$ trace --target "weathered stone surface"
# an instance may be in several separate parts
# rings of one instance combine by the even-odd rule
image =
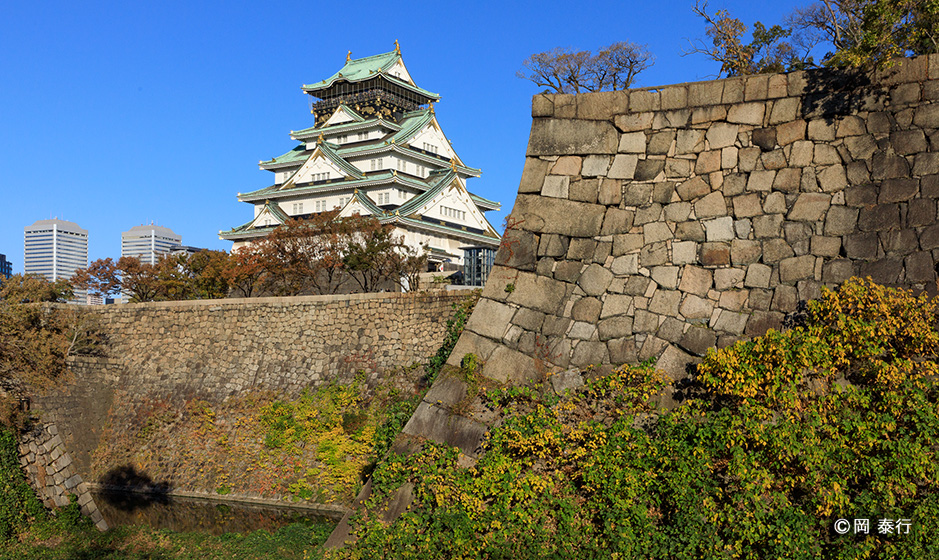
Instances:
[[[619,154],[615,156],[606,176],[611,179],[634,179],[635,173],[639,160],[638,156],[631,154]]]
[[[681,199],[685,201],[691,201],[697,198],[705,195],[711,192],[710,186],[699,175],[679,185],[676,190]]]
[[[816,174],[819,186],[822,191],[829,193],[840,191],[844,189],[847,185],[847,179],[844,166],[840,165],[832,165],[823,169]]]
[[[509,296],[508,301],[512,303],[546,313],[555,314],[562,308],[567,295],[568,286],[566,283],[528,273],[522,272],[518,276],[514,284],[515,288]],[[608,273],[612,278],[612,273]]]
[[[606,345],[602,342],[596,341],[580,341],[574,348],[570,363],[575,366],[584,366],[596,364],[610,363],[609,358],[609,352]]]
[[[850,259],[855,259],[866,260],[876,258],[879,245],[878,235],[872,231],[871,233],[857,233],[844,236],[843,243],[846,255]],[[937,237],[937,246],[939,246],[939,237]]]
[[[784,316],[784,314],[776,311],[767,311],[757,310],[752,313],[747,323],[745,333],[749,336],[762,336],[770,329],[781,330]]]
[[[805,221],[816,222],[820,220],[828,210],[831,200],[831,196],[826,194],[818,193],[801,193],[787,216],[787,219],[797,221]]]
[[[602,320],[598,323],[597,328],[599,340],[606,342],[610,340],[619,338],[633,334],[633,318],[628,316],[618,316],[611,318]]]
[[[699,361],[692,356],[684,352],[673,345],[669,345],[664,351],[656,364],[657,369],[663,371],[673,380],[677,380],[687,378],[689,374],[689,366]]]
[[[645,153],[646,141],[646,136],[644,132],[632,132],[630,133],[625,133],[620,136],[618,151],[622,153],[634,153],[641,154]]]
[[[513,216],[521,229],[543,233],[552,233],[575,237],[591,237],[599,234],[606,208],[598,205],[575,202],[566,200],[527,195],[519,195],[516,199]],[[577,220],[570,220],[569,216],[577,216]]]
[[[719,310],[717,317],[711,326],[712,329],[738,335],[743,333],[749,318],[749,314],[734,312],[727,310]]]
[[[525,160],[522,176],[518,190],[519,194],[533,193],[537,193],[541,192],[548,167],[551,162],[537,158],[529,157]]]
[[[898,204],[880,204],[876,206],[860,209],[858,224],[858,228],[862,231],[879,231],[898,228],[900,224],[900,210]]]
[[[727,121],[731,123],[744,124],[759,126],[762,124],[765,110],[765,104],[761,102],[737,104],[731,106],[728,111]]]
[[[919,189],[919,181],[911,178],[894,178],[887,179],[882,183],[879,196],[878,201],[881,204],[905,201],[916,195]]]
[[[754,263],[747,266],[746,276],[743,283],[745,287],[762,288],[768,288],[772,272],[772,268],[764,264]]]
[[[896,153],[903,155],[925,152],[928,148],[925,135],[922,129],[898,131],[891,133],[890,141]]]
[[[588,295],[594,296],[598,296],[604,293],[609,286],[613,278],[613,273],[604,267],[597,264],[591,264],[581,275],[577,283]]]
[[[836,237],[814,236],[811,239],[811,254],[818,256],[831,257],[837,257],[839,254],[841,246],[841,237]]]
[[[729,241],[734,239],[733,219],[727,215],[723,217],[707,220],[703,222],[705,228],[707,241]]]
[[[685,319],[692,320],[706,320],[711,316],[714,306],[714,302],[710,300],[699,297],[693,294],[689,294],[684,297],[679,310],[681,314]]]
[[[638,181],[651,181],[656,180],[659,175],[663,172],[665,164],[665,159],[642,159],[637,162],[636,169],[634,173],[634,179]]]
[[[709,348],[713,348],[716,345],[717,337],[715,333],[706,327],[693,326],[687,329],[679,343],[679,346],[691,353],[698,356],[704,356]]]
[[[855,230],[857,224],[859,209],[837,205],[830,208],[826,217],[825,224],[825,234],[834,236],[847,235]]]
[[[732,145],[736,142],[739,125],[718,122],[710,126],[706,134],[706,139],[711,150],[718,149]]]
[[[578,156],[563,156],[558,158],[558,159],[551,168],[550,172],[552,175],[569,176],[575,176],[581,173],[582,158]]]
[[[869,262],[864,262],[860,264],[859,273],[862,277],[869,277],[876,283],[889,285],[897,283],[903,270],[902,265],[903,261],[898,258],[890,257]]]
[[[758,261],[762,254],[762,249],[760,241],[752,240],[734,239],[731,244],[731,260],[734,265],[747,264]]]
[[[514,307],[491,300],[487,299],[481,299],[469,320],[467,322],[467,328],[478,334],[497,340],[502,338],[516,311]]]
[[[764,128],[756,129],[752,131],[751,141],[762,149],[765,150],[771,150],[775,148],[776,144],[776,127],[771,127],[769,128]]]
[[[531,156],[552,155],[609,154],[616,154],[619,140],[617,131],[609,122],[599,121],[537,118],[533,120],[527,155]]]
[[[936,201],[929,199],[916,199],[910,201],[907,216],[907,225],[910,227],[917,227],[929,225],[935,223],[936,219]]]
[[[699,256],[701,264],[708,266],[717,266],[730,264],[730,248],[728,243],[718,242],[706,242],[701,245]]]
[[[727,213],[727,207],[725,199],[720,191],[714,191],[702,198],[694,204],[695,213],[698,219],[702,219],[719,216],[725,216]]]
[[[811,255],[800,256],[783,259],[779,264],[779,273],[781,282],[792,283],[800,280],[814,277],[815,269],[815,257]]]
[[[649,304],[649,311],[660,315],[673,316],[677,316],[679,303],[681,299],[681,295],[680,291],[659,289],[654,294]]]
[[[725,268],[714,271],[714,288],[719,291],[742,288],[744,285],[745,271],[738,268]]]
[[[879,235],[883,249],[890,255],[907,255],[918,249],[918,241],[916,231],[912,229],[901,229],[881,232]]]
[[[907,282],[920,283],[932,283],[936,281],[936,273],[934,261],[931,253],[927,251],[912,253],[904,261],[906,277]]]
[[[767,192],[772,188],[776,177],[776,171],[755,171],[750,174],[746,188],[748,191],[761,192]]]

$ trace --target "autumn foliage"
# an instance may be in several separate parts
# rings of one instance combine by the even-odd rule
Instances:
[[[417,276],[427,263],[425,255],[405,245],[403,239],[393,234],[393,226],[381,224],[376,218],[356,216],[337,218],[335,212],[326,212],[305,220],[291,220],[251,245],[238,248],[230,254],[220,251],[205,250],[191,255],[163,255],[156,264],[143,263],[136,257],[121,257],[116,263],[111,259],[100,259],[76,273],[71,280],[74,286],[105,297],[123,293],[135,302],[260,296],[264,295],[287,296],[307,294],[329,294],[403,289],[417,285]]]

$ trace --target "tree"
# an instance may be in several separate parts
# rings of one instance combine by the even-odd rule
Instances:
[[[939,0],[824,0],[804,8],[795,10],[789,18],[789,23],[792,27],[831,44],[834,49],[823,58],[827,66],[856,68],[867,70],[888,66],[891,58],[939,52]]]
[[[0,285],[0,299],[6,302],[19,303],[54,302],[65,302],[73,297],[73,290],[68,280],[61,279],[54,282],[49,281],[40,274],[17,274],[3,281]]]
[[[139,258],[125,256],[118,260],[116,267],[120,273],[122,291],[130,296],[132,302],[141,302],[154,301],[161,293],[161,284],[156,265],[141,262]]]
[[[750,43],[744,44],[747,27],[741,20],[734,18],[725,10],[719,10],[713,14],[707,13],[707,2],[695,4],[692,9],[695,14],[704,19],[707,25],[706,33],[711,42],[710,46],[700,40],[693,43],[683,54],[702,54],[721,64],[719,75],[733,76],[793,70],[813,64],[809,54],[812,46],[801,40],[795,42],[783,40],[792,36],[792,30],[775,24],[768,29],[760,22],[755,22]]]
[[[63,301],[71,297],[71,288],[66,281],[50,282],[39,275],[17,275],[4,281],[0,291],[0,376],[0,425],[20,424],[25,418],[18,407],[19,399],[27,396],[39,388],[49,387],[66,373],[66,360],[71,354],[93,352],[101,337],[93,318],[77,306],[48,304]]]
[[[222,276],[228,285],[243,297],[252,297],[260,289],[260,280],[266,272],[262,258],[256,246],[244,246],[233,250],[226,267],[222,272]]]
[[[602,48],[595,54],[588,51],[573,51],[569,48],[556,48],[552,50],[531,55],[523,63],[523,68],[517,72],[517,76],[558,93],[579,93],[583,92],[626,89],[631,87],[636,75],[648,68],[654,63],[654,58],[643,45],[629,42],[618,42]]]
[[[229,267],[230,256],[226,251],[204,250],[187,256],[181,263],[190,285],[189,292],[190,296],[199,299],[213,299],[224,298],[228,296],[230,288],[225,272]]]
[[[77,270],[70,280],[71,284],[77,289],[84,290],[104,298],[119,294],[121,290],[121,279],[116,265],[111,258],[94,260],[87,268]]]
[[[739,19],[733,18],[723,9],[712,15],[707,13],[707,3],[695,4],[693,11],[705,20],[711,46],[697,40],[685,54],[703,54],[722,64],[721,72],[729,76],[792,70],[816,66],[809,53],[817,46],[826,43],[832,48],[822,59],[822,64],[829,67],[850,68],[868,71],[889,66],[893,58],[939,52],[939,0],[822,0],[803,8],[797,9],[786,18],[785,26],[775,25],[768,29],[759,22],[755,23],[751,43],[743,44],[743,38],[747,28]]]

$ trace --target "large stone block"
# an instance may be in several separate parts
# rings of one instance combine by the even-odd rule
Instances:
[[[610,92],[589,92],[576,96],[577,116],[580,119],[595,120],[610,120],[614,115],[626,113],[628,108],[628,95],[626,91],[612,91]]]
[[[722,193],[719,191],[714,191],[697,201],[694,205],[695,213],[698,219],[702,219],[727,215],[727,205]]]
[[[829,207],[831,202],[831,196],[827,194],[817,193],[801,193],[789,212],[787,219],[795,221],[803,221],[816,222],[822,219]]]
[[[615,154],[618,148],[619,136],[616,130],[609,122],[601,121],[535,118],[533,122],[527,153],[529,156],[552,155]]]
[[[904,260],[905,267],[906,281],[913,283],[934,283],[936,279],[936,273],[934,260],[931,253],[927,251],[913,253]]]
[[[765,110],[765,104],[761,102],[753,102],[751,103],[735,104],[730,107],[728,111],[727,121],[731,123],[744,124],[756,126],[760,126],[763,122]]]
[[[879,245],[879,240],[878,235],[874,232],[868,233],[857,233],[844,236],[843,241],[846,256],[850,259],[858,259],[867,260],[876,258]],[[937,236],[937,246],[939,246],[939,236]]]
[[[905,201],[912,198],[918,193],[919,187],[919,181],[911,178],[894,178],[887,179],[882,183],[879,196],[878,201],[881,204]]]
[[[730,264],[730,244],[723,242],[706,242],[701,245],[699,257],[701,264],[708,266],[718,266]]]
[[[678,185],[676,190],[680,198],[684,201],[691,201],[697,198],[705,195],[711,192],[710,186],[704,180],[701,176],[697,176]]]
[[[674,317],[678,315],[678,310],[681,299],[681,295],[680,291],[659,289],[655,291],[649,304],[649,311],[656,314]]]
[[[898,258],[890,257],[873,261],[860,263],[859,274],[863,277],[870,277],[875,283],[892,285],[897,283],[903,270],[903,261]]]
[[[823,169],[816,174],[819,186],[821,190],[827,193],[842,191],[848,184],[845,168],[841,165],[832,165]]]
[[[936,220],[936,201],[931,199],[923,198],[923,199],[910,200],[907,215],[907,225],[910,227],[919,227],[933,224]]]
[[[528,195],[518,195],[512,215],[518,223],[520,229],[542,233],[552,233],[575,237],[592,237],[599,234],[606,209],[604,206]],[[576,220],[569,219],[572,216],[578,216]]]
[[[705,228],[707,241],[730,241],[734,239],[733,219],[729,216],[722,217],[703,221],[703,225]]]
[[[799,280],[814,278],[816,257],[812,255],[805,255],[784,259],[779,264],[780,281],[786,283],[793,283]]]
[[[551,162],[532,157],[526,158],[520,183],[518,190],[519,194],[536,193],[540,193],[544,182],[545,176],[548,170],[548,167]]]
[[[830,207],[825,222],[825,234],[835,236],[847,235],[855,231],[857,224],[859,209],[845,206],[836,205]]]
[[[557,314],[563,309],[568,294],[569,284],[530,273],[520,272],[515,283],[515,288],[508,297],[508,302],[550,314]],[[612,278],[612,273],[608,273]]]
[[[604,293],[609,286],[613,278],[613,273],[604,267],[597,264],[591,264],[581,275],[577,283],[588,295],[594,296],[598,296]]]
[[[737,134],[740,126],[732,124],[719,122],[711,125],[708,129],[706,136],[709,145],[709,149],[713,150],[733,145],[737,139]]]
[[[865,232],[870,231],[880,231],[899,228],[900,224],[900,209],[898,204],[879,204],[872,207],[860,209],[858,224],[858,229]]]

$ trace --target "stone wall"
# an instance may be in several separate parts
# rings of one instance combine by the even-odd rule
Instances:
[[[119,416],[127,417],[129,409],[148,397],[176,403],[195,398],[214,403],[253,391],[268,391],[294,397],[307,387],[314,388],[333,381],[346,382],[363,370],[370,381],[387,370],[421,361],[435,352],[443,340],[447,321],[453,314],[452,305],[466,296],[460,292],[440,292],[411,294],[388,293],[128,304],[87,308],[94,314],[107,336],[106,356],[73,358],[69,367],[75,378],[63,388],[33,399],[33,408],[45,422],[55,422],[74,462],[76,472],[88,479],[91,455],[98,445],[102,429]]]
[[[69,494],[76,497],[82,513],[93,521],[99,530],[106,530],[108,525],[99,511],[88,487],[76,470],[54,423],[34,425],[29,431],[19,437],[19,451],[20,461],[31,485],[36,491],[41,501],[49,508],[57,508],[69,505],[70,501]]]
[[[755,76],[627,91],[573,95],[537,95],[533,100],[533,123],[519,192],[491,279],[450,360],[454,366],[469,351],[485,361],[484,375],[502,382],[590,364],[623,364],[656,357],[660,368],[678,378],[705,350],[776,329],[801,301],[815,298],[823,285],[834,286],[856,274],[890,285],[934,290],[939,249],[939,226],[936,219],[939,194],[939,55],[909,59],[869,80],[817,71]]]

